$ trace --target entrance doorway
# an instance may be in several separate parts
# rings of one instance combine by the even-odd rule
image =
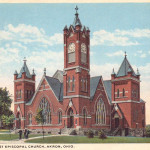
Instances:
[[[69,116],[68,121],[68,128],[73,128],[74,126],[74,117],[72,108],[69,108],[68,113]]]
[[[127,132],[129,131],[128,128],[125,128],[125,135],[126,137],[129,133]]]
[[[17,116],[16,120],[17,118],[16,124],[16,128],[20,129],[21,127],[21,117],[19,112],[18,111]]]
[[[115,128],[118,128],[119,126],[119,118],[115,118]]]

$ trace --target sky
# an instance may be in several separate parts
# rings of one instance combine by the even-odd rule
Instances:
[[[136,73],[137,67],[141,75],[141,98],[146,101],[146,123],[150,125],[150,93],[149,89],[150,85],[150,21],[150,3],[100,3],[92,4],[88,3],[84,4],[68,3],[64,4],[0,4],[0,87],[7,87],[13,99],[14,92],[13,89],[14,88],[13,75],[16,69],[19,73],[22,66],[24,57],[26,57],[28,67],[31,73],[33,68],[35,69],[36,77],[36,86],[37,86],[43,74],[43,69],[47,68],[47,75],[52,76],[57,69],[63,70],[63,61],[64,57],[63,52],[63,30],[66,24],[68,26],[73,23],[75,11],[75,7],[77,4],[79,8],[78,13],[82,24],[90,28],[90,50],[91,76],[102,75],[104,80],[110,80],[112,70],[114,67],[116,74],[124,58],[124,53],[126,50],[128,59]],[[13,103],[12,108],[13,110]]]

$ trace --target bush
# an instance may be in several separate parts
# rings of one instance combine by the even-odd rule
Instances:
[[[76,130],[74,130],[69,134],[72,135],[77,135],[77,134]]]
[[[89,130],[87,133],[87,137],[90,138],[94,138],[94,134],[92,130]]]
[[[99,140],[100,139],[106,139],[107,137],[103,131],[101,129],[98,133]]]
[[[150,126],[147,126],[146,129],[145,133],[146,137],[150,137]]]

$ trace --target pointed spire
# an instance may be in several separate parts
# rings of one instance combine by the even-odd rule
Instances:
[[[46,68],[44,68],[44,76],[46,76]]]
[[[25,56],[23,60],[24,62],[25,64],[27,60],[26,61],[26,57]]]
[[[125,51],[125,56],[123,61],[117,73],[117,77],[124,76],[125,76],[129,73],[127,72],[132,72],[132,75],[135,76],[137,75],[135,73],[127,58],[127,55]]]
[[[34,71],[34,69],[33,67],[32,74],[32,75],[36,75]]]
[[[113,75],[115,75],[115,72],[113,67],[112,74]]]
[[[125,59],[127,56],[127,54],[125,50]]]
[[[24,63],[20,71],[20,73],[19,73],[17,78],[21,78],[22,77],[22,73],[26,72],[24,73],[26,73],[26,77],[31,78],[31,75],[27,66],[26,61],[27,61],[25,56],[23,60],[24,62]]]
[[[139,76],[140,76],[140,74],[138,69],[137,67],[137,71],[136,75]]]
[[[64,28],[64,30],[68,30],[67,24]]]
[[[76,5],[75,11],[76,9],[75,18],[73,24],[74,28],[76,25],[82,26],[81,22],[78,16],[79,15],[77,11],[78,11],[78,7]]]
[[[18,75],[17,69],[16,71],[15,69],[14,75]]]

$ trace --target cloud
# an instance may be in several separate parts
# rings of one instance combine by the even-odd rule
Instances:
[[[123,36],[127,35],[127,36],[139,38],[143,37],[150,38],[150,29],[140,29],[126,30],[117,30],[119,29],[115,30],[115,34],[121,36],[119,35]]]
[[[125,51],[124,53],[121,49],[120,51],[117,51],[113,53],[106,53],[106,56],[110,57],[119,56],[124,56],[125,55]]]
[[[91,45],[94,46],[98,45],[115,46],[124,46],[139,45],[139,43],[134,39],[141,38],[150,38],[150,29],[141,29],[125,30],[121,30],[117,29],[113,32],[109,32],[105,30],[103,30],[95,31],[92,36],[93,36],[91,40]]]
[[[22,24],[17,25],[19,26],[14,26],[11,24],[8,25],[3,28],[5,29],[0,31],[0,40],[8,40],[21,42],[25,44],[34,43],[41,43],[45,45],[51,46],[57,44],[63,44],[63,34],[61,33],[55,33],[55,34],[50,36],[46,34],[46,32],[41,27],[40,29],[35,26],[28,25]]]
[[[113,33],[105,31],[106,30],[98,30],[100,31],[95,31],[93,34],[93,36],[91,40],[91,45],[94,46],[99,45],[114,46],[127,46],[134,45],[138,45],[140,44],[136,41],[130,41],[130,39],[128,37],[122,36],[118,34],[116,34],[116,32]]]
[[[144,54],[140,55],[141,58],[145,58],[146,56],[145,52]]]

